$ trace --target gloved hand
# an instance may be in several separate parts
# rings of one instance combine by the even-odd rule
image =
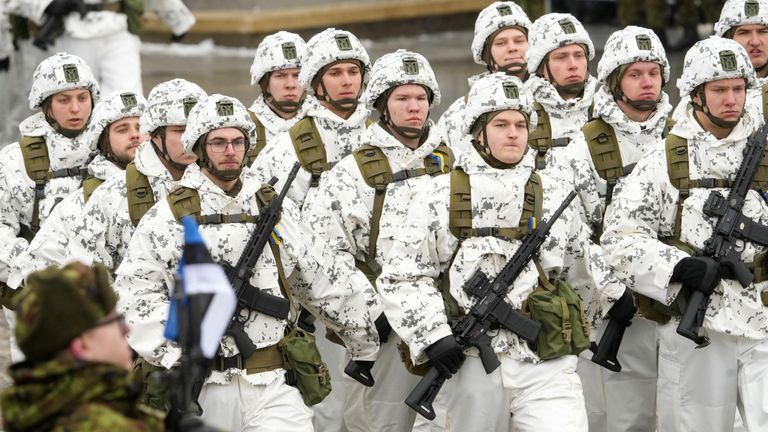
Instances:
[[[9,70],[10,62],[10,58],[8,57],[4,57],[6,58],[0,58],[0,72],[5,72]]]
[[[612,319],[621,322],[625,322],[629,323],[637,310],[635,307],[633,298],[631,292],[627,289],[617,301],[613,305],[608,312],[608,316]]]
[[[453,374],[457,372],[462,363],[465,358],[462,347],[457,342],[453,335],[449,335],[437,341],[425,349],[425,351],[431,365],[435,367],[445,378],[450,378]]]
[[[84,2],[81,0],[53,0],[45,9],[45,14],[52,17],[62,17],[74,11],[78,11],[83,18],[87,12]]]
[[[721,274],[719,270],[719,264],[710,258],[706,257],[686,257],[679,261],[674,268],[671,280],[674,282],[681,282],[684,286],[695,289],[702,292],[706,295],[711,295],[721,278]]]
[[[187,34],[186,32],[178,35],[172,34],[171,33],[170,42],[173,43],[179,43],[184,39]]]
[[[374,323],[380,339],[380,344],[383,344],[387,342],[392,329],[384,313],[381,313]]]

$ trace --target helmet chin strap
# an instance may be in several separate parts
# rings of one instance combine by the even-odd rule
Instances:
[[[646,112],[655,110],[662,98],[662,92],[660,91],[656,100],[633,100],[627,97],[621,88],[620,84],[624,73],[627,69],[627,65],[622,65],[609,75],[607,82],[611,94],[616,101],[622,101],[637,110]],[[664,84],[662,81],[662,88]]]
[[[305,100],[306,94],[304,91],[299,101],[277,101],[272,94],[268,91],[267,86],[268,81],[271,76],[271,72],[259,82],[262,92],[265,101],[271,109],[287,114],[292,114],[297,112],[301,107]]]
[[[711,122],[720,128],[731,129],[735,127],[739,122],[744,114],[744,109],[742,109],[740,116],[735,120],[725,120],[715,116],[709,112],[706,101],[703,85],[697,92],[701,100],[701,104],[698,104],[691,99],[691,104],[694,110],[704,113]]]
[[[173,160],[167,151],[166,139],[165,130],[165,126],[157,129],[156,133],[153,134],[152,137],[159,136],[161,141],[160,147],[158,147],[154,140],[155,139],[150,139],[153,147],[157,155],[163,159],[173,167],[178,170],[183,171],[186,169],[187,165],[179,163]]]
[[[345,113],[354,111],[357,107],[358,102],[361,91],[359,91],[357,97],[353,98],[343,98],[335,100],[331,98],[325,85],[321,77],[320,81],[320,85],[323,91],[323,95],[319,97],[321,100],[326,102],[338,110]]]
[[[560,94],[564,94],[570,96],[577,96],[581,94],[584,90],[587,81],[588,73],[584,80],[584,81],[578,83],[563,85],[559,84],[555,79],[551,71],[549,63],[549,53],[543,60],[549,79],[548,80],[555,88]]]
[[[511,163],[506,163],[499,160],[493,155],[487,140],[487,125],[488,119],[486,115],[484,115],[478,121],[482,122],[482,143],[478,138],[479,132],[474,133],[471,141],[473,146],[485,162],[491,167],[499,169],[508,169],[516,166],[521,162]]]
[[[224,181],[232,181],[238,179],[242,172],[245,161],[246,158],[244,156],[238,168],[232,169],[222,170],[215,168],[212,161],[209,159],[205,150],[205,143],[207,140],[208,132],[199,137],[193,147],[193,151],[197,157],[196,163],[202,168],[205,168],[211,175]],[[250,145],[247,135],[243,130],[243,134],[246,140],[246,146],[243,154],[247,153],[248,148]]]
[[[392,121],[388,106],[385,103],[385,107],[380,119],[379,124],[387,131],[394,136],[396,134],[407,139],[421,139],[429,129],[426,124],[420,128],[417,128],[405,126],[398,126]]]

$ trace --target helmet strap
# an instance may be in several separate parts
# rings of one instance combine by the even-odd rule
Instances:
[[[704,86],[703,84],[696,92],[701,100],[701,104],[698,104],[691,99],[691,104],[694,110],[701,112],[715,125],[724,129],[733,129],[739,122],[744,114],[744,109],[738,119],[734,120],[725,120],[715,116],[709,112],[706,101]]]
[[[271,72],[268,72],[259,82],[265,102],[274,111],[286,114],[293,114],[298,112],[304,102],[306,94],[304,91],[299,101],[277,101],[274,97],[268,90],[267,85],[271,76]],[[280,114],[276,112],[276,114]]]
[[[174,168],[182,172],[186,169],[187,165],[179,163],[173,160],[167,151],[166,139],[165,130],[165,126],[156,129],[152,134],[152,138],[159,137],[161,141],[160,148],[154,140],[155,139],[150,139],[151,142],[156,154]]]
[[[197,157],[196,163],[199,166],[206,169],[210,174],[219,179],[225,181],[232,181],[238,179],[242,172],[245,161],[246,158],[244,156],[239,168],[234,169],[222,170],[215,168],[212,162],[208,156],[205,147],[205,143],[207,140],[208,132],[198,138],[193,147],[193,151]],[[250,145],[247,134],[243,132],[246,142],[246,147],[244,150],[244,154],[246,153]]]
[[[481,122],[479,129],[476,123],[472,129],[477,131],[472,134],[471,142],[474,148],[485,162],[491,167],[499,169],[509,169],[518,165],[520,161],[513,163],[506,163],[499,160],[493,155],[487,140],[487,126],[488,122],[494,115],[483,114],[476,122]],[[482,143],[478,138],[481,131],[482,133]]]

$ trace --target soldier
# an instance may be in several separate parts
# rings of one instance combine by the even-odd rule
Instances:
[[[598,65],[598,81],[603,84],[594,97],[594,118],[583,127],[583,135],[575,137],[570,146],[574,154],[575,188],[579,193],[590,225],[597,239],[602,229],[603,215],[607,214],[614,192],[618,190],[641,156],[650,152],[666,132],[668,117],[672,109],[668,96],[661,88],[669,79],[670,67],[661,41],[652,30],[630,26],[610,35],[605,45],[604,53]],[[655,431],[657,350],[656,323],[637,317],[627,330],[617,357],[624,369],[619,373],[611,372],[596,365],[587,358],[580,358],[578,371],[582,380],[591,431]],[[627,286],[632,287],[631,280],[624,280]]]
[[[602,257],[589,247],[589,233],[575,212],[568,208],[554,225],[535,262],[528,263],[505,297],[508,304],[517,309],[525,302],[532,315],[535,309],[532,299],[545,291],[555,296],[554,303],[572,301],[575,324],[565,340],[562,317],[539,336],[538,350],[534,350],[515,334],[504,328],[490,331],[491,345],[502,365],[493,372],[496,379],[488,380],[474,348],[465,349],[456,342],[449,324],[471,308],[473,301],[462,288],[478,269],[493,278],[516,251],[532,217],[538,220],[548,219],[567,194],[560,183],[534,172],[534,154],[527,151],[527,135],[537,121],[531,94],[519,79],[501,74],[494,74],[475,82],[468,97],[464,132],[472,135],[473,150],[459,154],[450,175],[436,177],[423,191],[409,218],[412,223],[393,232],[392,246],[385,260],[377,286],[384,300],[385,312],[393,328],[409,347],[411,359],[416,365],[427,361],[446,377],[456,376],[447,381],[440,393],[445,395],[450,425],[457,430],[500,430],[492,401],[508,398],[512,424],[510,430],[520,431],[563,430],[587,432],[587,422],[580,382],[576,372],[576,354],[589,345],[586,322],[596,318],[585,316],[576,292],[583,298],[599,298],[600,308],[614,315],[626,315],[626,294],[622,285],[612,277]],[[450,279],[450,298],[458,306],[447,316],[437,281],[441,277]],[[563,347],[554,353],[555,345]]]
[[[261,186],[254,174],[242,170],[249,137],[254,126],[245,108],[234,98],[213,94],[193,108],[183,138],[185,149],[197,155],[197,163],[188,167],[177,188],[145,215],[132,237],[127,255],[117,271],[116,285],[120,294],[119,309],[125,313],[128,322],[137,326],[128,341],[139,355],[156,366],[170,368],[180,357],[179,345],[163,339],[163,328],[168,309],[169,293],[183,245],[183,233],[178,218],[186,214],[195,215],[201,224],[200,231],[215,261],[235,264],[252,232],[260,208],[274,192],[269,186]],[[282,357],[277,344],[295,322],[245,308],[241,312],[245,333],[258,350],[245,358],[232,336],[222,338],[219,352],[199,398],[205,422],[226,430],[273,430],[312,431],[312,411],[305,406],[297,389],[286,384]],[[283,203],[280,221],[274,230],[275,242],[261,254],[249,283],[263,293],[298,301],[322,319],[343,338],[355,360],[367,360],[376,354],[378,343],[364,300],[374,294],[351,288],[365,283],[365,277],[350,274],[335,264],[325,248],[306,246],[312,235],[301,221],[298,207],[287,198]],[[289,276],[302,285],[287,283]]]
[[[28,361],[13,366],[10,371],[15,384],[0,395],[6,430],[21,431],[109,430],[116,431],[165,431],[162,414],[138,405],[137,380],[132,372],[132,353],[124,337],[130,332],[122,316],[114,310],[117,298],[111,287],[108,269],[98,265],[90,268],[80,263],[72,263],[61,269],[53,267],[31,274],[17,301],[18,322],[14,332]]]
[[[756,268],[754,282],[744,288],[726,271],[709,279],[702,271],[715,262],[700,255],[711,235],[718,218],[705,216],[703,208],[712,191],[726,193],[741,164],[748,139],[755,129],[755,121],[743,112],[748,89],[757,85],[754,69],[744,48],[733,40],[711,37],[694,45],[685,56],[684,69],[677,83],[681,96],[691,95],[685,116],[653,151],[642,158],[614,198],[611,211],[606,215],[605,228],[601,240],[611,263],[621,277],[633,281],[633,290],[673,309],[677,300],[687,298],[694,289],[712,295],[702,324],[712,344],[702,349],[676,334],[678,319],[672,318],[669,325],[660,327],[658,399],[659,430],[668,431],[709,430],[732,431],[737,407],[748,430],[763,430],[768,424],[768,375],[764,373],[768,341],[768,316],[765,275]],[[754,179],[753,190],[748,191],[742,212],[749,218],[764,226],[768,220],[768,208],[762,196],[767,180],[761,169]],[[737,257],[747,264],[761,260],[766,249],[745,238],[739,241]]]
[[[431,66],[421,54],[399,50],[381,57],[373,66],[370,81],[363,95],[366,105],[380,113],[380,121],[367,129],[361,140],[365,144],[343,159],[325,175],[318,191],[317,199],[305,209],[308,225],[313,227],[318,240],[328,244],[339,265],[349,266],[351,271],[363,273],[374,284],[386,251],[383,246],[388,235],[400,225],[413,202],[415,191],[423,189],[430,176],[448,172],[452,163],[452,152],[443,144],[429,117],[429,110],[440,103],[441,94]],[[346,383],[345,424],[349,431],[412,431],[415,413],[402,402],[418,380],[402,364],[398,351],[399,338],[394,335],[384,340],[390,330],[378,296],[369,300],[371,316],[376,316],[377,330],[384,344],[373,372],[376,383],[371,389],[349,379]]]
[[[287,130],[303,117],[304,89],[300,86],[298,78],[301,65],[301,59],[306,57],[306,43],[298,34],[281,31],[264,38],[257,48],[253,63],[250,70],[251,76],[251,85],[258,85],[262,93],[256,98],[249,110],[252,114],[251,117],[256,125],[256,135],[251,138],[252,145],[247,156],[247,165],[251,165],[260,151],[279,134]]]
[[[101,262],[114,273],[125,255],[128,243],[142,216],[156,202],[162,200],[181,177],[186,166],[195,160],[194,155],[185,154],[181,138],[186,127],[188,111],[207,94],[197,85],[181,79],[175,79],[157,85],[150,93],[140,119],[140,134],[150,134],[151,138],[141,143],[137,149],[134,161],[126,165],[125,174],[113,176],[95,190],[83,209],[82,216],[73,229],[67,248],[69,257],[88,263]]]
[[[99,154],[88,164],[88,178],[83,182],[83,187],[64,198],[53,210],[25,252],[14,260],[14,271],[9,278],[9,285],[18,285],[26,275],[52,265],[63,265],[67,260],[67,245],[76,225],[81,222],[83,209],[85,204],[100,184],[111,177],[123,172],[127,164],[133,160],[138,146],[145,138],[139,133],[139,117],[145,107],[145,100],[143,96],[127,92],[113,94],[99,102],[94,109],[89,125],[80,139],[99,149]]]

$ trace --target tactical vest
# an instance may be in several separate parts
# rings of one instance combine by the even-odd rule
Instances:
[[[381,269],[376,260],[376,251],[380,220],[387,188],[390,183],[397,182],[425,175],[434,176],[440,175],[450,171],[454,161],[453,152],[444,144],[440,144],[433,152],[424,159],[424,168],[406,169],[393,174],[388,160],[381,148],[369,145],[364,145],[353,151],[354,158],[366,184],[375,190],[374,202],[370,224],[369,243],[365,261],[356,260],[356,267],[365,273],[373,287]]]
[[[155,200],[153,192],[147,176],[140,172],[136,167],[135,163],[131,162],[126,167],[125,173],[127,197],[129,216],[133,227],[136,227],[146,212],[155,204]]]
[[[23,136],[19,141],[19,145],[24,162],[26,173],[35,183],[35,187],[31,225],[28,227],[22,225],[20,231],[19,235],[29,241],[33,239],[40,227],[39,203],[41,199],[45,197],[45,185],[52,179],[58,178],[75,177],[80,176],[82,181],[88,174],[87,167],[82,167],[64,168],[52,171],[50,171],[50,162],[48,150],[43,136]]]
[[[245,166],[250,167],[257,157],[260,152],[266,147],[266,130],[263,124],[253,112],[249,110],[248,113],[251,119],[254,123],[256,127],[255,133],[256,135],[256,141],[251,144],[245,156]]]
[[[85,179],[83,183],[84,203],[87,203],[92,194],[97,187],[101,185],[105,180],[98,178],[94,176],[91,176]]]
[[[533,104],[538,120],[535,130],[529,133],[528,140],[528,145],[536,151],[535,166],[536,170],[541,170],[546,168],[546,163],[545,158],[548,151],[554,147],[566,147],[570,142],[570,138],[564,137],[553,139],[550,119],[548,114],[540,103],[534,102]]]

